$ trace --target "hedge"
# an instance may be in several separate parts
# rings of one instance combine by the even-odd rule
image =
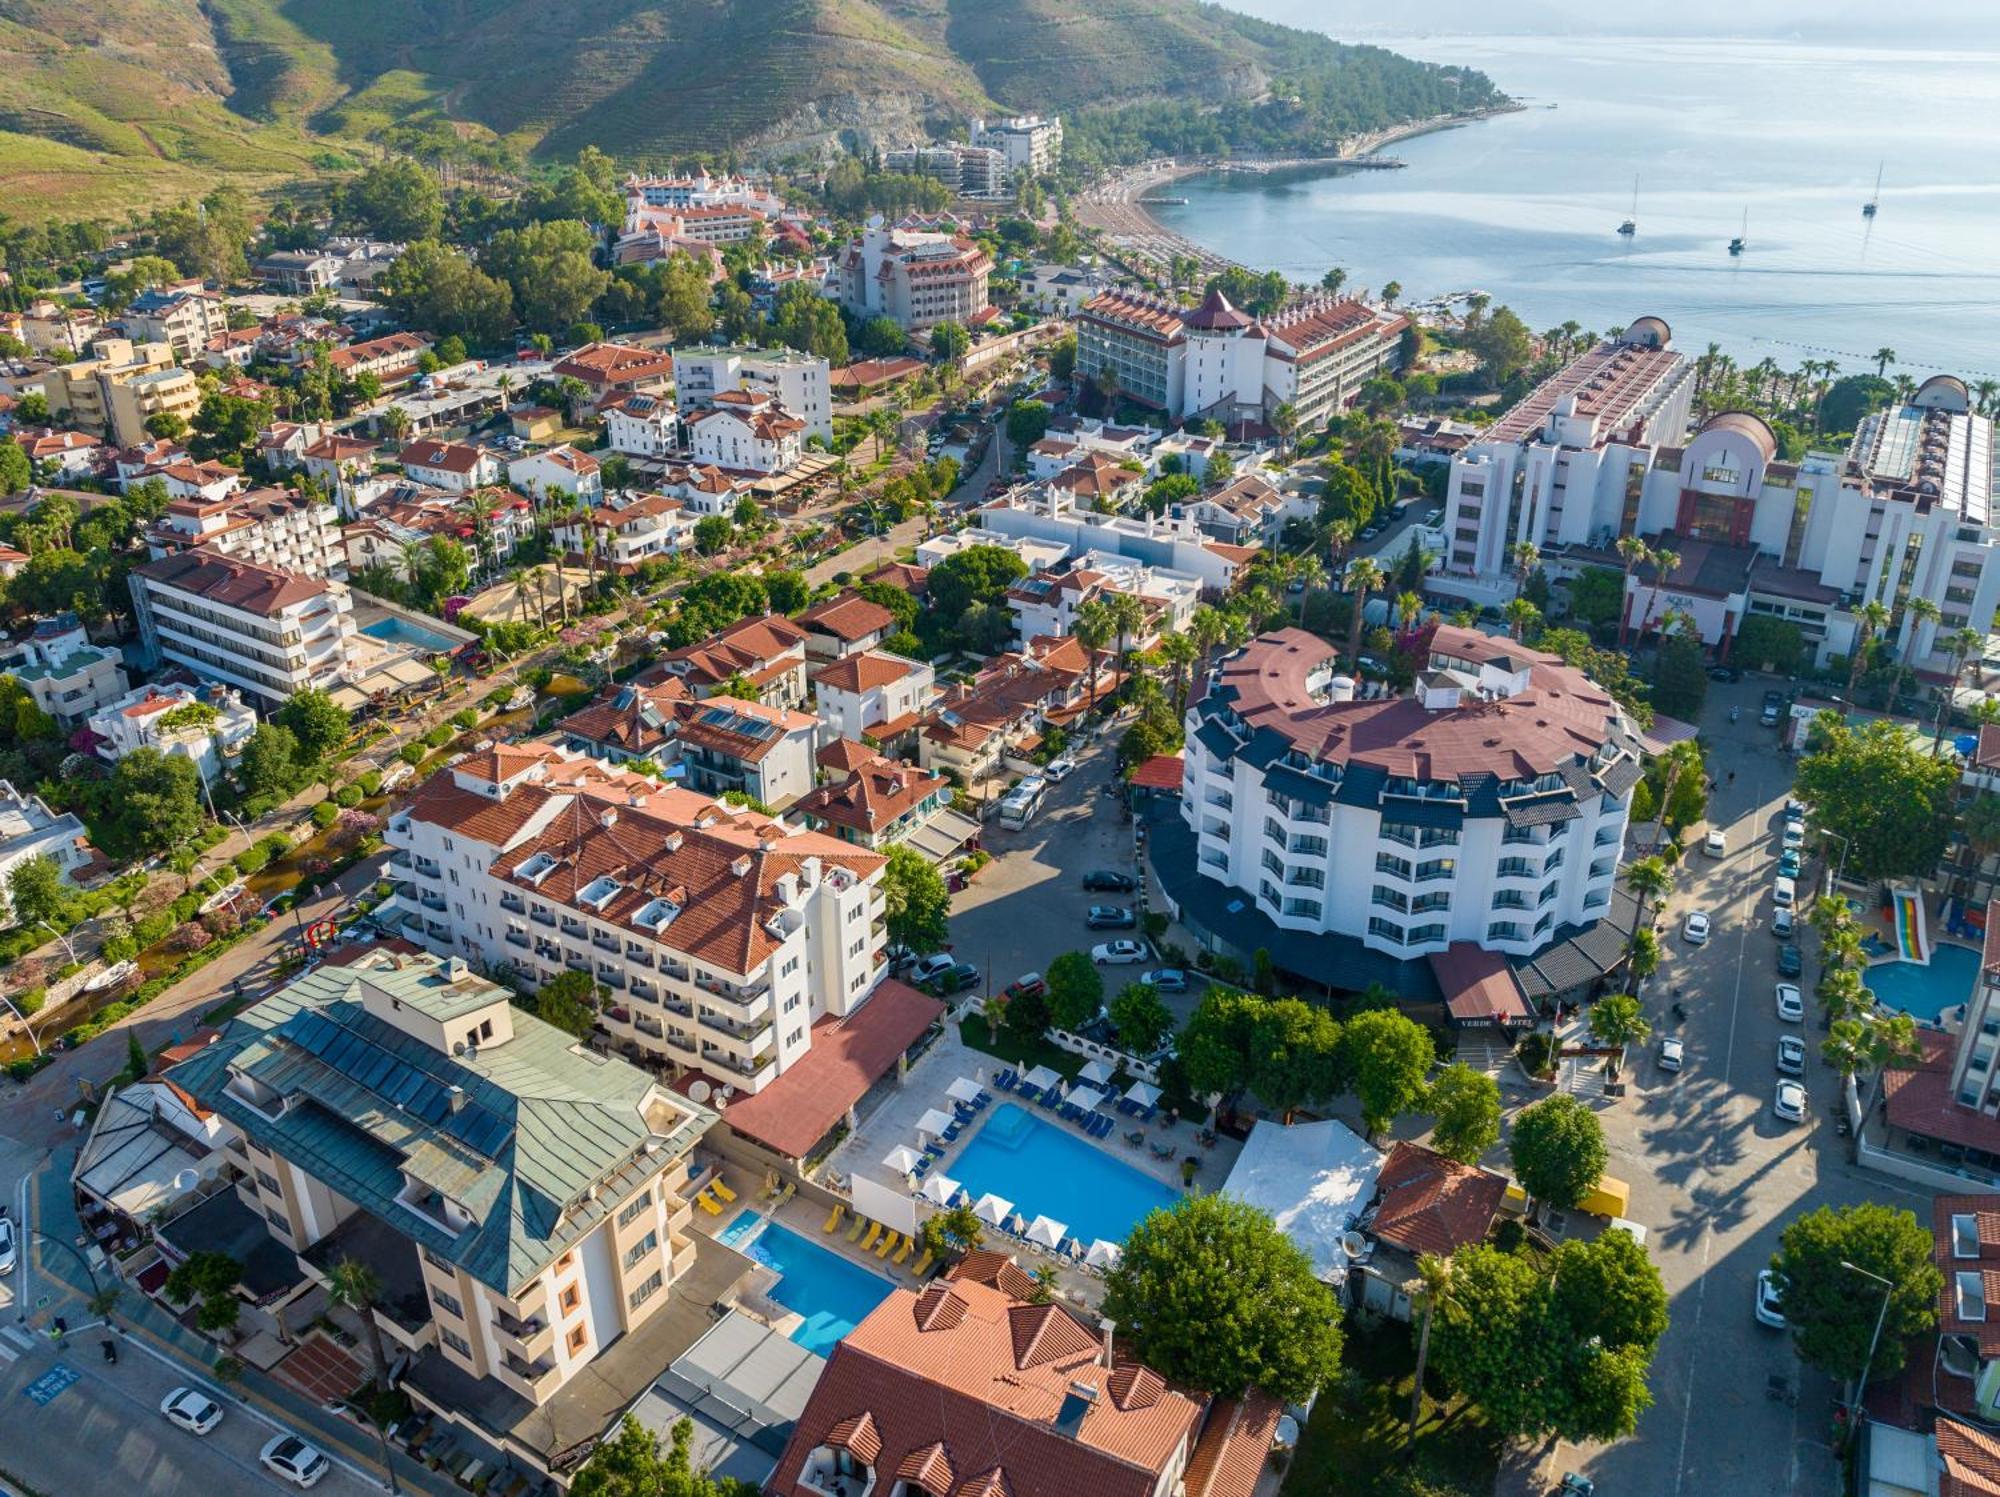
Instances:
[[[317,827],[323,829],[331,825],[339,816],[339,807],[331,801],[321,801],[312,808],[311,819]]]

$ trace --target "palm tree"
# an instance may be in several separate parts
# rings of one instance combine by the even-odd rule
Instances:
[[[1423,603],[1421,595],[1413,591],[1406,590],[1398,595],[1395,604],[1395,609],[1399,632],[1407,634],[1414,628],[1422,613]]]
[[[1327,575],[1325,567],[1316,554],[1304,553],[1291,560],[1291,582],[1299,586],[1299,621],[1302,628],[1307,600],[1314,591],[1324,586]]]
[[[352,1311],[361,1319],[367,1338],[374,1380],[378,1391],[387,1390],[387,1363],[383,1352],[380,1331],[373,1314],[373,1308],[381,1296],[382,1284],[380,1277],[371,1266],[351,1257],[343,1257],[327,1273],[326,1292],[330,1300]]]
[[[1921,628],[1925,624],[1935,624],[1941,613],[1939,605],[1930,599],[1920,596],[1910,599],[1907,606],[1904,646],[1888,707],[1889,712],[1894,712],[1913,667]]]
[[[1992,416],[1996,403],[1996,397],[2000,395],[2000,382],[1990,378],[1983,378],[1974,382],[1973,388],[1977,403],[1977,410],[1984,415]]]
[[[1635,535],[1622,537],[1617,542],[1617,550],[1624,563],[1625,597],[1630,598],[1633,574],[1638,565],[1652,558],[1653,551],[1642,538]],[[1621,609],[1619,632],[1619,643],[1622,648],[1627,640],[1629,607]]]
[[[1338,570],[1347,547],[1351,543],[1356,532],[1355,524],[1350,518],[1342,517],[1330,521],[1325,528],[1325,539],[1328,551],[1328,561],[1330,568]]]
[[[1958,820],[1958,831],[1966,852],[1960,863],[1960,873],[1969,893],[1974,874],[1983,869],[1987,857],[2000,849],[2000,796],[1982,792],[1965,806]]]
[[[1093,599],[1081,605],[1076,611],[1071,628],[1072,634],[1088,653],[1089,714],[1095,716],[1099,675],[1098,654],[1117,632],[1109,607],[1102,599]]]
[[[1518,596],[1509,601],[1504,611],[1514,639],[1524,641],[1529,625],[1541,617],[1540,610],[1529,599]]]
[[[1136,594],[1121,592],[1112,595],[1107,604],[1110,619],[1116,633],[1118,657],[1123,661],[1128,652],[1128,641],[1134,639],[1146,625],[1147,617],[1145,606]]]
[[[1175,714],[1178,719],[1185,711],[1187,699],[1190,670],[1199,655],[1199,647],[1192,635],[1184,630],[1165,635],[1159,642],[1158,651],[1163,659],[1173,669]]]
[[[1984,638],[1979,632],[1968,628],[1961,628],[1950,636],[1947,649],[1951,657],[1950,683],[1945,690],[1935,719],[1932,758],[1940,757],[1943,734],[1954,705],[1955,693],[1967,662],[1983,654]]]
[[[1855,612],[1860,627],[1850,666],[1847,693],[1849,705],[1853,704],[1859,679],[1867,659],[1872,641],[1876,634],[1888,624],[1891,616],[1888,608],[1878,601],[1871,601]]]
[[[1428,1253],[1419,1255],[1417,1262],[1418,1284],[1413,1287],[1413,1311],[1420,1305],[1422,1313],[1409,1425],[1405,1443],[1406,1458],[1412,1450],[1421,1413],[1429,1344],[1434,1315],[1441,1305],[1450,1308],[1451,1279],[1448,1261]]]
[[[1539,564],[1539,548],[1534,542],[1524,540],[1514,543],[1509,549],[1509,556],[1516,570],[1519,588],[1525,589],[1533,572]]]
[[[1387,579],[1381,568],[1371,558],[1361,557],[1352,562],[1347,569],[1346,580],[1352,596],[1349,653],[1350,665],[1357,663],[1359,659],[1365,603],[1369,592],[1381,586]]]
[[[1665,862],[1656,855],[1634,861],[1626,867],[1625,883],[1637,900],[1634,934],[1648,926],[1647,904],[1662,902],[1673,886],[1673,877]]]
[[[1279,454],[1281,462],[1289,451],[1292,437],[1298,426],[1298,412],[1291,402],[1282,402],[1270,413],[1269,422],[1272,428],[1278,435],[1280,441]]]
[[[1886,377],[1887,366],[1898,361],[1898,355],[1894,347],[1884,346],[1877,349],[1872,358],[1877,363],[1878,371],[1878,377]]]
[[[1187,631],[1199,651],[1199,665],[1204,668],[1214,651],[1228,635],[1228,623],[1224,614],[1210,604],[1198,604],[1191,615]]]
[[[1639,635],[1643,639],[1648,621],[1657,602],[1659,594],[1671,574],[1679,565],[1681,556],[1672,550],[1656,549],[1651,552],[1650,561],[1654,571],[1654,581],[1644,609],[1639,616]],[[1663,627],[1660,632],[1663,638],[1666,631]]]
[[[1622,1066],[1626,1049],[1633,1044],[1642,1044],[1651,1032],[1651,1025],[1646,1019],[1638,999],[1631,994],[1616,994],[1599,999],[1592,1007],[1590,1018],[1591,1033],[1598,1042],[1615,1048],[1609,1067],[1611,1076],[1614,1080]]]

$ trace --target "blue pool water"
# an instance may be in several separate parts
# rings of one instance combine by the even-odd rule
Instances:
[[[454,648],[454,641],[390,614],[365,626],[359,632],[382,641],[407,645],[413,648],[433,652],[447,652]]]
[[[1172,1206],[1178,1195],[1172,1188],[1125,1164],[1056,1123],[1042,1120],[1015,1103],[1002,1103],[948,1170],[976,1198],[990,1192],[1013,1202],[1026,1221],[1043,1214],[1068,1225],[1070,1234],[1086,1245],[1099,1238],[1121,1243],[1151,1210]]]
[[[1965,1003],[1970,998],[1980,962],[1979,953],[1967,947],[1941,944],[1933,949],[1931,961],[1926,965],[1893,960],[1871,964],[1864,973],[1864,982],[1883,1005],[1900,1010],[1921,1021],[1935,1021],[1943,1012]]]
[[[757,1233],[758,1212],[748,1208],[735,1217],[718,1239],[780,1274],[770,1297],[804,1317],[789,1339],[820,1356],[829,1355],[832,1347],[884,1300],[894,1287],[890,1281],[773,1222]]]

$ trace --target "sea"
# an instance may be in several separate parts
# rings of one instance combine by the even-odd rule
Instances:
[[[1425,36],[1381,41],[1415,58],[1479,67],[1527,108],[1391,145],[1407,170],[1202,174],[1159,190],[1188,201],[1152,209],[1162,224],[1232,259],[1313,282],[1332,264],[1347,268],[1351,287],[1400,282],[1406,301],[1477,290],[1512,308],[1537,332],[1573,320],[1593,331],[1656,314],[1672,326],[1676,346],[1697,353],[1711,342],[1746,366],[1770,357],[1788,371],[1812,358],[1872,370],[1877,349],[1896,350],[1895,372],[2000,378],[2000,50],[1908,50],[1717,39]],[[1863,216],[1881,170],[1878,215]],[[1733,258],[1726,247],[1740,232],[1747,247]],[[1615,232],[1631,216],[1638,231],[1628,238]]]

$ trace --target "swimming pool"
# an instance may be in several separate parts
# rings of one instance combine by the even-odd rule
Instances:
[[[883,1301],[895,1286],[890,1281],[773,1222],[757,1233],[759,1218],[757,1211],[748,1208],[734,1218],[718,1239],[781,1275],[769,1297],[805,1318],[788,1339],[821,1356],[829,1355],[832,1347]]]
[[[1892,960],[1871,964],[1863,974],[1864,982],[1883,1005],[1900,1010],[1921,1021],[1936,1021],[1943,1012],[1968,1002],[1980,964],[1979,954],[1971,948],[1953,945],[1937,945],[1928,965]]]
[[[359,632],[377,640],[407,645],[415,649],[438,653],[448,652],[456,647],[454,641],[394,615],[388,615],[361,628]]]
[[[1178,1197],[1173,1188],[1133,1168],[1057,1125],[1039,1118],[1013,1102],[997,1106],[988,1120],[948,1170],[975,1198],[989,1192],[1013,1202],[1025,1220],[1043,1214],[1066,1224],[1071,1235],[1087,1246],[1096,1238],[1121,1243],[1139,1221],[1154,1209],[1170,1207]]]

